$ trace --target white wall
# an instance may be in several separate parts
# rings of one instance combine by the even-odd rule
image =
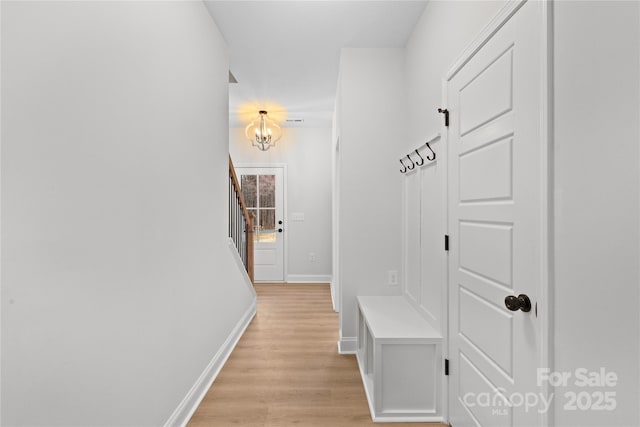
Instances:
[[[338,121],[339,115],[339,101],[341,98],[339,85],[338,84],[332,120],[332,133],[331,156],[332,168],[331,172],[332,176],[332,268],[331,294],[333,307],[335,311],[339,311],[340,301],[340,289],[339,264],[339,209],[340,187],[340,178],[339,174],[340,156],[339,129],[340,125]]]
[[[224,41],[201,2],[2,2],[2,425],[162,425],[181,402],[254,300],[227,248],[227,231],[228,61]]]
[[[581,2],[555,2],[554,7],[554,80],[555,115],[554,119],[555,253],[555,275],[553,307],[555,370],[572,372],[578,367],[596,371],[601,367],[618,374],[618,386],[612,389],[591,389],[616,391],[617,411],[567,411],[563,409],[565,397],[556,398],[555,417],[557,426],[638,426],[640,422],[638,415],[639,320],[636,304],[639,297],[639,229],[638,225],[639,211],[639,89],[640,70],[639,59],[639,2],[585,1]],[[585,388],[557,388],[556,393],[560,396],[569,390],[585,392]]]
[[[465,48],[498,11],[505,2],[477,1],[458,1],[452,2],[436,1],[427,3],[426,8],[413,31],[406,45],[405,70],[407,90],[407,129],[408,137],[398,153],[398,157],[413,150],[438,133],[444,133],[443,116],[436,111],[442,105],[442,78]],[[444,249],[444,236],[447,232],[446,203],[446,148],[440,140],[431,145],[437,155],[435,163],[426,162],[422,169],[404,175],[402,180],[405,210],[405,270],[406,284],[405,293],[422,311],[435,327],[445,333],[446,312],[444,308],[446,295],[447,261]]]
[[[387,271],[392,270],[401,271],[401,227],[402,199],[398,190],[401,180],[397,162],[398,145],[405,140],[404,122],[405,118],[404,89],[404,49],[342,49],[340,62],[339,95],[337,102],[337,134],[340,140],[340,151],[339,172],[340,178],[339,225],[340,331],[341,351],[354,351],[356,332],[356,295],[396,295],[401,292],[399,286],[391,287],[387,285]]]
[[[245,136],[244,129],[237,128],[230,131],[230,153],[235,164],[248,163],[255,164],[278,163],[287,165],[287,210],[285,214],[285,234],[288,247],[287,272],[287,281],[292,282],[298,281],[327,282],[331,281],[332,267],[331,242],[331,128],[283,128],[283,136],[276,146],[264,152],[252,146]],[[292,221],[291,213],[304,213],[304,221]],[[315,253],[315,261],[310,260],[310,253]]]

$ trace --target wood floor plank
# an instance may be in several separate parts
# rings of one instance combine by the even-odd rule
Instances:
[[[338,338],[338,316],[332,309],[329,285],[256,284],[259,311],[188,424],[190,427],[219,426],[273,427],[280,426],[327,427],[371,426],[376,425],[445,427],[443,423],[372,423],[355,356],[338,354],[336,345]]]

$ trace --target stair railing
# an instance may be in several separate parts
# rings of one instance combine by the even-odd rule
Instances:
[[[229,158],[229,236],[233,241],[236,247],[251,281],[253,284],[254,278],[253,223],[253,216],[246,207],[239,182],[230,156]]]

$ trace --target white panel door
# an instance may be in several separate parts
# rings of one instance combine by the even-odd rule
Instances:
[[[266,168],[242,167],[236,169],[245,202],[250,213],[254,219],[254,281],[284,281],[284,173],[282,167]]]
[[[530,1],[524,4],[460,69],[447,83],[447,105],[450,115],[450,126],[448,131],[450,252],[449,257],[449,356],[450,360],[449,403],[451,424],[455,427],[474,426],[539,426],[544,403],[528,408],[519,397],[533,399],[532,394],[540,396],[536,378],[541,353],[541,328],[536,309],[543,283],[543,214],[544,202],[543,175],[546,164],[543,159],[545,139],[541,132],[542,66],[542,9],[539,2]],[[526,294],[533,305],[529,312],[506,306],[505,297]]]

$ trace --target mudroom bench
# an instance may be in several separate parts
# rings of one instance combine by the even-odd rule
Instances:
[[[443,421],[441,403],[443,370],[442,363],[442,335],[431,326],[403,296],[358,296],[358,316],[357,359],[373,421],[392,422],[420,421],[427,422]]]

